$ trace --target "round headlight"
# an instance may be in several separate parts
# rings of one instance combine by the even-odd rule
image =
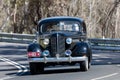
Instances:
[[[49,39],[45,38],[47,39],[44,39],[43,43],[46,45],[50,44],[49,43]]]
[[[67,44],[71,44],[72,42],[72,38],[67,38],[66,41]]]
[[[51,53],[47,50],[44,50],[42,54],[44,55],[42,56],[46,56],[45,57],[49,55]]]

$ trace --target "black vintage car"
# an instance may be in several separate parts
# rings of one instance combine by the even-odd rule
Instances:
[[[71,17],[49,17],[51,18],[47,18],[40,20],[37,29],[37,38],[36,42],[34,42],[28,46],[27,52],[30,68],[30,70],[31,74],[35,74],[40,73],[44,71],[44,67],[46,66],[65,65],[75,65],[76,63],[80,64],[80,70],[85,71],[86,71],[90,68],[92,55],[91,47],[87,39],[86,34],[86,27],[85,23],[81,18]]]

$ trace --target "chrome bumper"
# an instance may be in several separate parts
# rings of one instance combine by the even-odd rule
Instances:
[[[46,58],[48,57],[40,58],[30,58],[28,59],[30,63],[31,62],[42,62],[46,63],[51,62],[68,62],[72,63],[70,62],[81,61],[87,61],[89,59],[85,56],[81,57],[62,57],[56,58],[58,57],[52,58]]]

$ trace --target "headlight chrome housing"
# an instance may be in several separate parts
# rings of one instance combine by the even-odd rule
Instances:
[[[45,38],[43,41],[44,44],[47,45],[49,44],[49,39]]]
[[[67,38],[66,41],[67,44],[71,44],[72,42],[72,38]]]

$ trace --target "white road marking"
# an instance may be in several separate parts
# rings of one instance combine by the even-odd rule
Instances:
[[[93,56],[98,57],[102,55],[99,54],[93,54]]]
[[[7,76],[0,79],[1,80],[5,80],[10,79],[15,77]]]
[[[114,73],[112,74],[111,74],[103,76],[96,78],[90,80],[98,80],[110,77],[120,74],[118,73]]]
[[[0,60],[1,60],[8,63],[9,64],[14,66],[19,69],[18,73],[21,73],[22,72],[22,68],[20,66],[16,65],[11,62],[6,60],[7,59],[1,58]]]
[[[120,65],[116,65],[119,67],[120,67]]]
[[[28,71],[27,67],[24,66],[20,64],[10,60],[1,56],[0,55],[0,60],[1,60],[9,64],[14,66],[19,69],[16,75],[21,75]],[[0,80],[4,80],[12,78],[15,78],[13,77],[8,76],[6,77],[0,79]]]

